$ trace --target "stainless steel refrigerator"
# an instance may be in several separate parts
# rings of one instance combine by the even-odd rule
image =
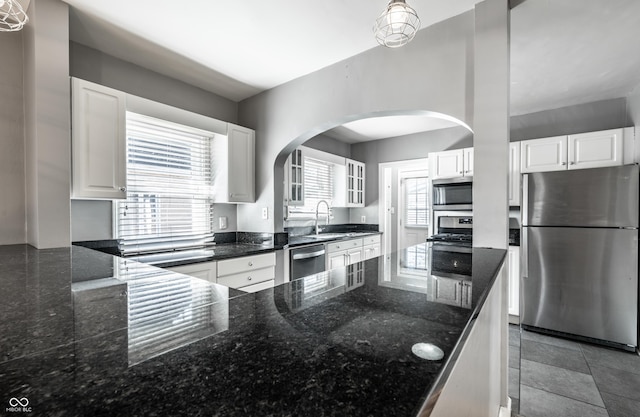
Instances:
[[[639,170],[637,164],[616,167],[527,174],[523,176],[522,235],[521,324],[551,331],[580,337],[634,351],[638,344],[638,233],[639,211]]]

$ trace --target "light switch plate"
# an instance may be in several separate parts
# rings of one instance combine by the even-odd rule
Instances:
[[[262,210],[262,219],[267,220],[268,218],[268,207],[263,207]]]
[[[361,217],[361,223],[366,223],[366,217],[367,216],[363,215]]]
[[[221,229],[222,230],[227,228],[227,218],[226,216],[223,216],[219,217],[219,229]]]

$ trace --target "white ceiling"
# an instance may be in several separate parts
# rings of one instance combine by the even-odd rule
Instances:
[[[238,101],[377,46],[372,33],[372,23],[386,5],[388,0],[325,0],[319,1],[247,0],[239,1],[203,0],[184,0],[180,2],[165,0],[65,0],[70,6],[70,36],[72,40],[171,77],[176,78],[233,100]],[[635,45],[640,36],[640,0],[517,0],[519,5],[512,10],[511,35],[511,114],[515,115],[603,99],[621,97],[640,84],[640,56]],[[390,137],[446,127],[442,119],[413,116],[405,119],[388,118],[360,121],[332,130],[329,135],[350,142],[380,138],[381,132]],[[472,9],[479,0],[409,0],[409,4],[415,8],[425,27]]]

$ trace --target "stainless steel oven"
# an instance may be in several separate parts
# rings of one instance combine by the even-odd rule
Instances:
[[[457,178],[432,180],[432,202],[433,210],[472,210],[472,177],[461,177]]]

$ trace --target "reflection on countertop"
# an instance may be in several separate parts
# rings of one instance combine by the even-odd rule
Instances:
[[[0,351],[0,401],[6,402],[11,398],[28,398],[34,413],[44,415],[63,412],[67,415],[217,415],[232,416],[261,415],[377,415],[414,416],[433,394],[434,385],[445,368],[455,365],[446,360],[464,345],[468,324],[480,307],[503,261],[506,251],[474,248],[473,301],[469,308],[434,301],[410,285],[399,285],[398,276],[429,263],[430,245],[419,245],[406,253],[418,262],[413,267],[405,262],[402,272],[389,280],[384,256],[249,294],[133,261],[79,247],[40,250],[24,245],[0,246],[0,284],[8,295],[0,306],[0,334],[4,335]],[[410,352],[416,342],[432,342],[444,350],[444,359],[431,362],[420,359]]]

